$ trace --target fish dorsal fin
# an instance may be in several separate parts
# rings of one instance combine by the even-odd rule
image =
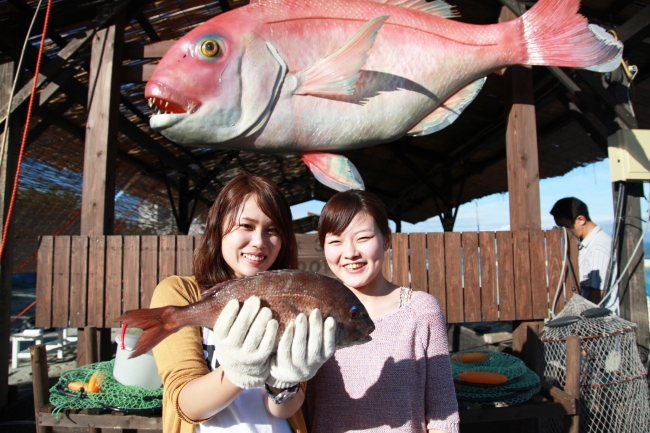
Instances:
[[[413,128],[406,134],[410,136],[422,136],[431,134],[440,130],[452,124],[459,116],[462,112],[475,98],[485,83],[486,78],[484,77],[471,83],[450,97],[441,105],[423,119]]]
[[[368,21],[348,42],[331,54],[319,60],[309,68],[297,74],[298,78],[301,83],[294,93],[298,95],[307,95],[331,97],[350,95],[353,91],[360,74],[360,70],[367,60],[368,52],[372,47],[379,30],[389,16],[381,16]]]
[[[234,280],[228,280],[221,283],[219,283],[207,290],[201,293],[200,299],[202,300],[212,295],[220,290],[226,285],[232,282]]]
[[[443,18],[457,18],[461,16],[457,11],[452,8],[454,7],[442,0],[436,0],[428,3],[426,0],[368,0],[378,3],[421,11]]]
[[[361,190],[365,188],[363,181],[358,171],[352,162],[345,157],[340,155],[318,152],[301,153],[302,160],[310,169],[318,181],[331,188],[337,191],[344,191],[352,189]]]

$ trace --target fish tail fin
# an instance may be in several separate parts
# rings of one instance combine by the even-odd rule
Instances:
[[[620,65],[622,56],[623,45],[603,29],[595,25],[590,25],[585,17],[578,13],[580,5],[580,0],[540,0],[529,10],[520,17],[523,24],[523,30],[528,59],[524,63],[532,65],[539,65],[584,68],[600,72],[611,71]]]
[[[168,306],[159,308],[130,310],[114,320],[119,321],[132,327],[141,328],[143,332],[136,344],[129,358],[133,358],[141,355],[149,351],[164,339],[179,330],[184,325],[177,322],[176,318],[180,307]]]

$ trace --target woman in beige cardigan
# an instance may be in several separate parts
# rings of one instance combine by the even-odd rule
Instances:
[[[309,334],[321,334],[322,356],[312,359],[303,359],[300,367],[272,353],[278,325],[268,308],[260,308],[259,298],[251,297],[240,307],[238,301],[232,301],[225,307],[213,329],[187,326],[161,342],[153,351],[164,386],[163,413],[163,433],[264,432],[275,433],[306,432],[300,408],[304,400],[304,393],[297,382],[307,380],[334,351],[327,346],[333,341],[334,329],[329,321],[313,320],[297,317],[292,329],[301,326],[309,327]],[[173,276],[162,281],[154,291],[151,308],[171,305],[182,306],[197,302],[202,292],[229,279],[245,277],[268,270],[297,268],[297,248],[289,206],[280,189],[273,183],[265,178],[243,174],[230,181],[219,194],[209,213],[204,234],[195,253],[193,267],[194,276]],[[285,331],[286,341],[293,344],[292,349],[308,343],[294,340]]]

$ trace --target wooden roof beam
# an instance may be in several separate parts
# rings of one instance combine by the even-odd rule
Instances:
[[[138,127],[134,125],[124,116],[120,114],[120,131],[129,137],[155,155],[169,166],[189,175],[194,181],[199,181],[201,177],[190,167],[184,163]],[[60,90],[64,92],[70,99],[85,107],[87,102],[87,96],[88,90],[87,86],[79,82],[74,76],[76,72],[76,68],[70,66],[54,76],[52,80],[41,93],[39,101],[40,105],[44,105],[50,97]],[[132,103],[128,108],[137,115],[142,118],[148,123],[148,118],[142,113]],[[30,47],[29,52],[34,50],[36,48]],[[126,98],[122,98],[122,103],[124,103]],[[127,125],[124,121],[132,125],[132,126]],[[50,65],[46,62],[45,67]],[[133,136],[140,137],[137,139]]]
[[[558,98],[569,112],[572,119],[576,121],[584,129],[587,134],[595,143],[606,157],[608,151],[607,136],[601,132],[601,129],[585,116],[585,112],[581,108],[575,101],[571,101],[566,95],[559,95]]]
[[[619,39],[624,42],[626,41],[650,25],[650,4],[642,10],[627,21],[622,25],[615,29]]]
[[[149,127],[150,120],[148,116],[141,111],[138,107],[127,98],[123,95],[120,95],[120,99],[121,103],[141,120]],[[201,161],[195,158],[193,153],[184,146],[179,144],[172,141],[169,141],[170,144],[176,148],[181,151],[187,156],[189,160],[189,164],[195,164],[201,169],[204,174],[208,172],[208,169],[203,165]]]
[[[427,173],[429,177],[438,173],[440,169],[446,167],[453,168],[457,167],[459,163],[468,161],[471,156],[487,142],[492,141],[495,137],[505,135],[505,119],[504,115],[499,115],[478,132],[458,140],[462,145],[456,146],[456,150],[453,154],[441,156],[437,158],[440,162],[432,167]],[[541,92],[540,99],[535,102],[535,106],[537,110],[541,110],[556,99],[550,96],[556,92],[552,85],[548,84],[537,89]],[[418,182],[402,193],[402,197],[415,193],[419,189],[425,185]]]
[[[122,12],[129,4],[136,0],[124,0],[120,2],[115,3],[96,19],[79,37],[74,39],[61,50],[53,60],[49,61],[45,67],[43,67],[38,77],[29,80],[14,97],[12,106],[8,107],[6,103],[0,110],[0,123],[4,122],[9,112],[12,112],[26,103],[30,96],[34,81],[36,78],[36,88],[40,87],[46,80],[50,80],[61,68],[67,61],[77,54],[77,53],[86,43],[90,41],[98,29],[104,26],[118,14]]]
[[[138,22],[142,29],[147,35],[152,42],[157,42],[162,40],[142,11],[139,11],[135,16],[135,20]]]
[[[612,4],[607,11],[608,14],[613,15],[617,15],[621,12],[627,7],[634,2],[632,1],[634,0],[617,0],[617,1],[612,3]]]
[[[25,146],[29,146],[34,141],[52,125],[58,120],[74,105],[74,101],[67,99],[58,105],[51,111],[44,108],[40,108],[39,111],[44,115],[39,123],[30,129],[28,133]]]
[[[230,5],[228,0],[218,0],[221,8],[222,12],[226,12],[231,10],[232,8]]]
[[[160,159],[163,163],[176,170],[189,176],[194,182],[200,182],[201,176],[195,171],[188,166],[167,149],[158,143],[145,132],[136,125],[133,124],[127,117],[120,113],[119,116],[119,131]]]
[[[35,12],[34,8],[30,6],[23,0],[9,0],[9,4],[10,3],[18,10],[21,15],[27,22],[31,22],[31,20]],[[67,45],[67,41],[54,30],[50,27],[47,31],[46,36],[48,37],[61,48],[65,47]],[[27,27],[24,28],[27,30]]]

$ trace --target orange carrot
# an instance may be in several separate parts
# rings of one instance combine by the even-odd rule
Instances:
[[[501,384],[507,382],[508,378],[504,375],[496,373],[484,372],[467,371],[460,374],[459,377],[462,381],[471,383],[488,384]]]
[[[464,363],[469,363],[481,361],[488,358],[489,356],[488,354],[479,352],[469,352],[465,353],[460,353],[452,355],[451,360]]]
[[[97,372],[95,372],[91,377],[88,383],[87,384],[86,391],[90,393],[95,393],[100,391],[100,385],[103,379],[103,376]]]

